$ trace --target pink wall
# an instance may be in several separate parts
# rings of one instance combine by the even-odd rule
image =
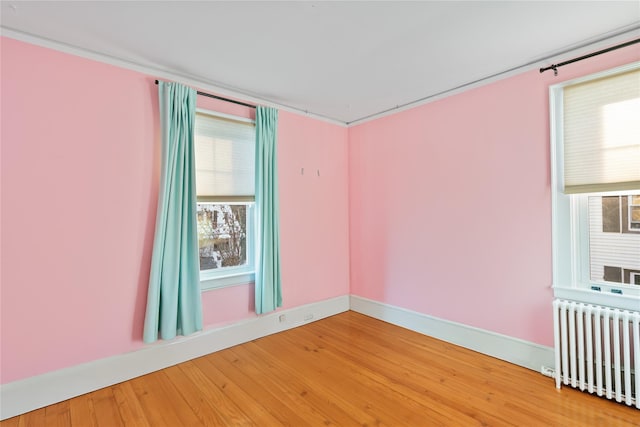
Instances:
[[[551,224],[548,86],[552,84],[640,59],[637,49],[629,48],[559,69],[560,76],[532,71],[349,129],[351,293],[415,311],[546,345],[552,346]]]
[[[1,384],[140,348],[154,225],[159,164],[157,98],[154,77],[1,37],[2,72],[1,139],[2,226],[1,317]],[[288,308],[349,293],[348,236],[347,129],[282,111],[279,124],[279,146],[284,306]],[[209,327],[253,317],[253,286],[243,285],[203,293],[204,323]],[[247,116],[252,110],[198,97],[199,107]],[[321,178],[299,174],[300,167],[321,169]]]
[[[283,307],[290,307],[349,293],[349,274],[348,163],[347,128],[280,111],[279,124],[279,174],[281,198],[281,246],[283,285]]]

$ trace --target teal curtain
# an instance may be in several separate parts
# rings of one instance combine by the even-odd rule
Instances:
[[[199,258],[196,210],[194,142],[194,131],[196,91],[181,84],[158,82],[162,145],[161,176],[147,304],[143,338],[146,343],[155,342],[159,338],[167,340],[173,338],[178,334],[187,335],[202,329],[202,313],[199,277]]]
[[[256,162],[255,166],[256,180],[255,190],[258,242],[256,250],[255,307],[256,314],[260,314],[272,311],[282,305],[280,257],[279,222],[279,213],[277,163],[277,133],[278,111],[273,108],[258,106],[256,110]]]

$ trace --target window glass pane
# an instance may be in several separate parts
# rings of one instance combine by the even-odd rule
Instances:
[[[627,213],[628,205],[627,200],[632,201],[636,196],[624,195],[620,196],[588,196],[590,277],[592,281],[634,284],[636,271],[640,271],[640,233],[628,229],[626,220],[628,213],[632,219],[629,223],[633,224],[634,206],[632,205]]]
[[[640,283],[638,283],[638,279],[640,278],[640,270],[634,270],[624,269],[623,272],[623,283],[631,284],[640,284]]]
[[[247,205],[237,204],[197,203],[197,217],[200,263],[200,271],[230,267],[243,266],[247,264]]]
[[[604,275],[603,277],[605,281],[620,283],[622,282],[622,269],[618,267],[604,266]]]
[[[634,231],[640,231],[640,196],[634,195],[629,197],[629,230]]]
[[[620,206],[620,196],[610,196],[606,197],[602,197],[602,216],[603,220],[602,225],[602,232],[619,232],[620,230],[621,215]]]
[[[640,231],[640,206],[632,206],[630,209],[630,215],[631,221],[630,228],[633,229],[639,229]]]

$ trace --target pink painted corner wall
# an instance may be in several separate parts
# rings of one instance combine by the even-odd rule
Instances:
[[[348,163],[347,128],[281,111],[279,117],[279,166],[279,184],[281,203],[280,211],[283,294],[283,306],[287,308],[337,296],[349,294],[349,270]],[[295,260],[290,263],[283,260]]]
[[[552,347],[551,230],[548,87],[552,84],[640,59],[637,49],[627,49],[562,68],[558,77],[531,71],[403,112],[349,128],[351,294]]]
[[[74,365],[142,348],[141,338],[154,227],[159,167],[159,136],[155,77],[2,37],[1,42],[1,220],[0,383],[6,383]],[[279,146],[284,305],[288,308],[349,293],[348,236],[347,129],[282,111],[279,124]],[[203,293],[204,324],[210,327],[253,317],[253,285],[243,285]],[[199,107],[244,116],[253,114],[252,110],[198,97]],[[322,174],[316,181],[295,172],[302,167],[319,168]]]

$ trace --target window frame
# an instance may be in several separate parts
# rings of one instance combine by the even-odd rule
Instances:
[[[554,297],[631,310],[637,310],[640,305],[640,286],[625,284],[614,284],[610,282],[593,281],[590,276],[588,202],[588,196],[617,195],[635,193],[635,191],[623,191],[600,193],[568,194],[563,193],[564,159],[563,134],[563,91],[566,86],[585,82],[640,68],[640,62],[635,62],[630,64],[552,85],[549,89],[550,121],[550,150],[552,213],[552,286]]]
[[[247,261],[246,265],[216,269],[200,270],[200,279],[201,291],[205,291],[240,285],[250,284],[255,282],[255,250],[257,243],[258,236],[256,232],[256,214],[255,201],[241,201],[230,199],[226,200],[222,198],[214,202],[204,201],[199,201],[196,203],[202,203],[222,205],[246,205],[246,245]],[[255,128],[255,120],[250,119],[243,117],[221,113],[207,109],[197,108],[196,112],[201,114],[219,118],[248,123],[252,123]],[[197,135],[194,132],[194,139]]]

